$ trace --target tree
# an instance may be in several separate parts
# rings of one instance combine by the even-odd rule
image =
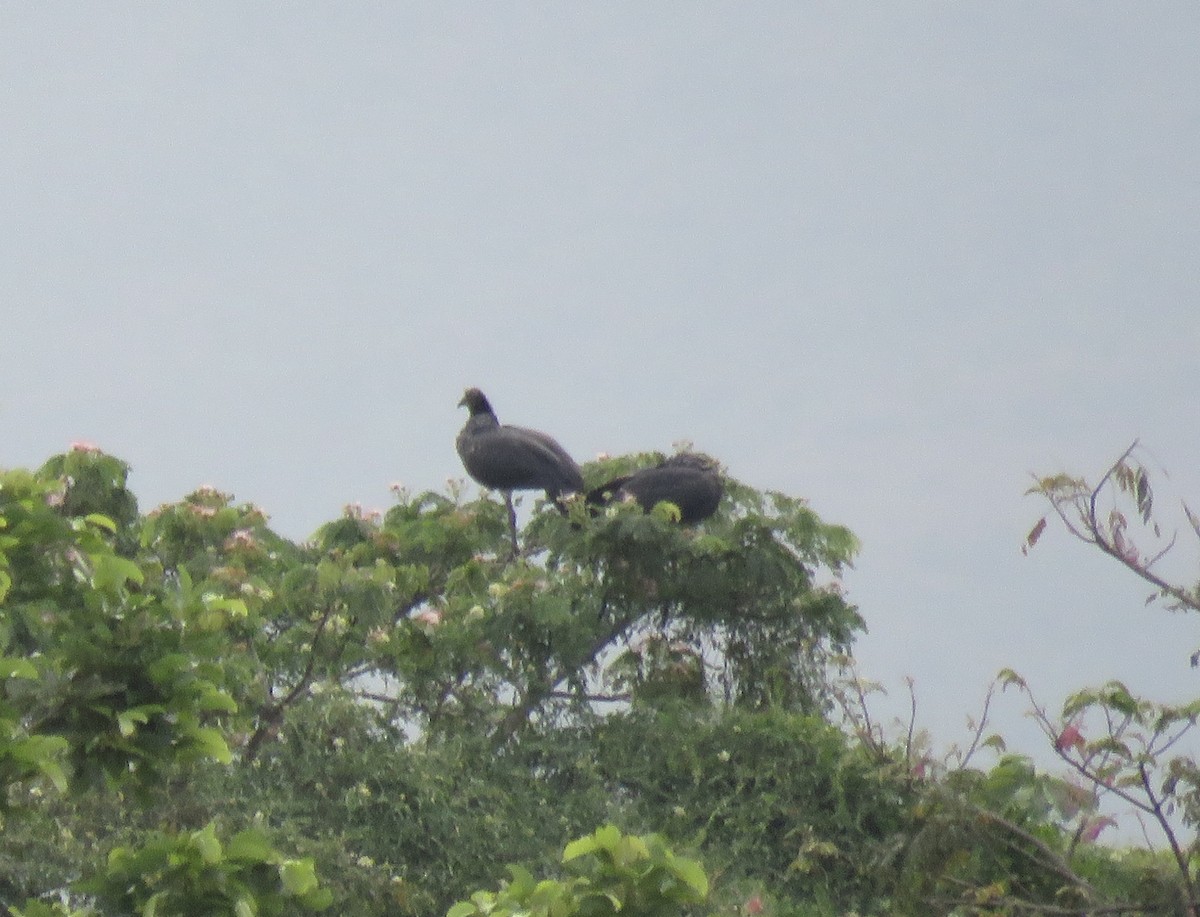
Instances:
[[[933,766],[912,740],[894,746],[866,719],[845,727],[852,644],[864,621],[838,588],[838,576],[858,547],[849,530],[823,522],[804,501],[727,481],[721,511],[698,527],[680,526],[671,508],[616,504],[594,515],[579,501],[564,514],[536,507],[513,558],[505,506],[489,494],[400,492],[386,513],[351,507],[300,544],[278,536],[261,510],[208,486],[142,515],[118,459],[83,447],[29,471],[0,472],[0,768],[6,821],[0,839],[0,906],[31,917],[54,914],[282,913],[331,905],[338,913],[419,915],[546,906],[555,913],[598,913],[615,898],[648,912],[710,914],[1052,913],[1174,907],[1178,885],[1162,881],[1162,860],[1127,861],[1090,842],[1077,829],[1095,814],[1094,799],[1008,755],[992,770]],[[1121,740],[1188,726],[1190,713],[1136,703]],[[657,457],[631,456],[586,466],[585,484],[600,483]],[[1151,782],[1157,799],[1181,805],[1195,795],[1191,775],[1182,770],[1168,792]],[[1129,705],[1113,691],[1077,697],[1077,711]],[[499,852],[513,865],[507,886],[496,888]],[[1072,731],[1057,730],[1064,750],[1083,748]],[[692,858],[709,864],[703,896]]]
[[[38,473],[8,472],[4,489],[4,643],[10,675],[5,689],[9,799],[45,800],[43,781],[99,791],[58,804],[59,817],[92,817],[110,824],[125,867],[164,856],[185,862],[185,851],[245,850],[232,799],[258,801],[295,849],[331,850],[280,820],[278,785],[257,780],[324,748],[338,758],[348,738],[329,732],[335,710],[365,756],[389,755],[441,768],[463,750],[495,762],[494,781],[528,786],[523,798],[533,807],[547,802],[541,780],[586,755],[613,711],[683,702],[700,718],[722,708],[787,709],[819,719],[829,706],[828,673],[863,622],[834,585],[857,545],[847,529],[825,524],[801,501],[729,483],[729,508],[698,531],[621,504],[593,518],[580,502],[568,515],[537,514],[524,535],[526,554],[511,560],[501,505],[485,496],[403,492],[385,515],[352,508],[301,545],[273,534],[261,510],[208,487],[142,516],[126,486],[127,465],[90,447],[52,458]],[[576,809],[593,826],[613,813],[614,778],[597,778]],[[168,801],[131,807],[117,795],[166,781],[174,789]],[[336,797],[343,829],[348,799],[370,804],[373,781],[365,771]],[[549,836],[532,832],[530,851],[552,850],[563,830],[589,830],[569,818]],[[421,849],[396,851],[400,874],[429,859]],[[455,890],[412,887],[412,900],[443,900]],[[627,459],[588,468],[590,478],[609,480]],[[112,862],[79,889],[103,890]],[[168,889],[147,887],[143,903],[170,900]],[[173,824],[167,836],[146,835],[147,822]],[[98,840],[82,854],[98,863],[104,852]],[[490,852],[478,855],[467,871],[491,864]],[[305,802],[319,801],[329,788],[322,783]],[[281,744],[306,743],[299,756]]]
[[[1091,804],[1077,828],[1075,840],[1098,831],[1106,821],[1095,813],[1100,799],[1112,795],[1133,808],[1159,830],[1176,865],[1179,894],[1190,915],[1200,914],[1200,888],[1197,884],[1195,860],[1200,850],[1200,769],[1192,755],[1180,752],[1200,713],[1200,699],[1185,704],[1163,704],[1135,696],[1120,682],[1112,681],[1097,688],[1080,690],[1066,699],[1059,717],[1051,716],[1016,672],[1005,672],[1002,679],[1029,694],[1033,715],[1058,756],[1088,786]],[[1160,563],[1179,547],[1179,531],[1168,531],[1158,516],[1149,468],[1140,458],[1141,448],[1136,440],[1092,485],[1085,478],[1062,474],[1037,479],[1029,492],[1047,500],[1054,515],[1073,537],[1105,554],[1154,588],[1146,602],[1163,601],[1170,610],[1200,612],[1200,583],[1177,583],[1160,571]],[[1024,551],[1035,547],[1044,532],[1048,521],[1043,515],[1027,535]],[[1180,504],[1191,533],[1200,541],[1200,519],[1184,501]],[[1191,656],[1195,667],[1200,653]]]
[[[47,784],[59,791],[109,788],[140,794],[188,763],[208,759],[225,764],[233,759],[222,727],[238,715],[230,624],[250,614],[244,600],[196,590],[185,570],[166,570],[157,557],[138,550],[136,501],[126,487],[127,465],[88,446],[51,459],[37,475],[19,470],[0,473],[0,733],[0,818],[27,815]],[[205,901],[204,884],[225,887],[232,897],[214,913],[281,913],[283,899],[316,907],[327,898],[310,876],[312,864],[278,855],[263,837],[242,833],[233,838],[226,856],[213,826],[185,838],[162,834],[137,850],[115,850],[106,870],[89,887],[102,897],[110,887],[125,885],[130,869],[142,874],[142,893],[129,892],[129,905],[144,913],[181,912],[164,901]],[[153,869],[187,854],[196,868]],[[31,901],[25,913],[43,913],[51,906]]]

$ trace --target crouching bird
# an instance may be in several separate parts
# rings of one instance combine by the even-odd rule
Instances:
[[[583,479],[579,466],[558,442],[543,432],[521,427],[500,424],[487,398],[479,388],[468,388],[458,405],[468,408],[470,416],[455,440],[457,451],[469,476],[482,486],[503,492],[507,508],[513,555],[518,553],[516,517],[511,495],[514,490],[543,490],[548,499],[556,501],[564,495],[583,491]]]
[[[716,461],[707,456],[696,453],[680,453],[657,465],[612,480],[588,492],[586,501],[592,505],[604,505],[613,500],[635,498],[645,512],[649,512],[659,502],[668,501],[680,509],[680,523],[689,525],[703,520],[714,514],[724,492]]]

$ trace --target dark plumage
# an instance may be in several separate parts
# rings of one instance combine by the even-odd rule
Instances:
[[[517,550],[515,511],[510,498],[513,490],[543,490],[549,499],[557,500],[561,495],[583,491],[583,479],[578,465],[553,438],[537,430],[500,424],[486,396],[477,388],[469,388],[458,405],[468,407],[470,416],[456,439],[456,447],[467,473],[482,486],[503,492],[508,510],[514,554]]]
[[[709,517],[716,511],[723,493],[723,487],[716,462],[707,456],[695,453],[683,453],[672,457],[659,464],[613,480],[589,492],[587,498],[588,504],[601,505],[615,499],[634,498],[647,513],[659,502],[668,501],[680,509],[680,523],[693,524]]]

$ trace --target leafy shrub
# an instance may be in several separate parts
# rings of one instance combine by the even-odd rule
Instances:
[[[562,856],[563,867],[574,876],[569,879],[536,881],[529,871],[519,866],[509,866],[513,879],[497,893],[481,891],[450,908],[446,917],[613,917],[668,917],[691,912],[691,906],[704,902],[708,893],[708,880],[699,863],[675,855],[660,837],[653,835],[640,837],[623,835],[614,826],[606,826],[567,845]]]

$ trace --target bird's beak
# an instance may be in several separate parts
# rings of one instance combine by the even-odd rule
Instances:
[[[457,404],[458,407],[462,407],[467,406],[467,398],[465,394],[464,395]]]

